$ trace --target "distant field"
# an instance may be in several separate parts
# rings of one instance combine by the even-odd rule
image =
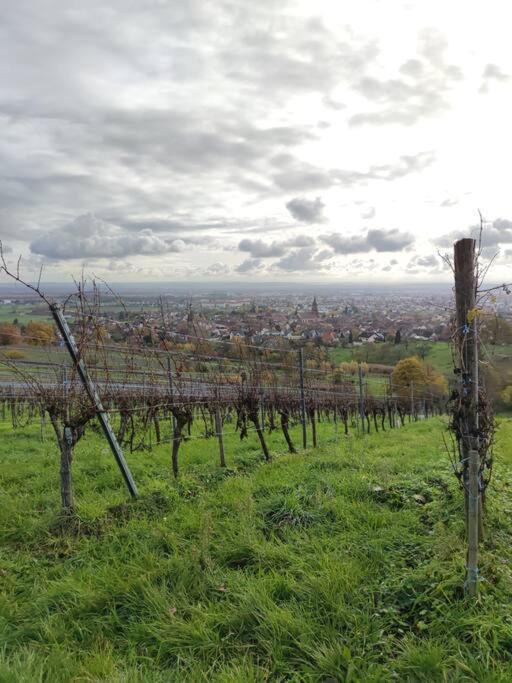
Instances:
[[[509,490],[512,474],[512,421],[502,419],[497,441],[495,474],[488,498],[487,540],[482,549],[481,599],[471,606],[461,598],[465,556],[462,495],[450,470],[442,439],[442,419],[408,424],[401,430],[363,437],[336,435],[332,422],[319,425],[320,448],[295,455],[284,454],[281,434],[269,435],[274,462],[264,464],[253,432],[245,442],[226,434],[227,471],[218,469],[216,441],[191,440],[183,445],[183,472],[177,482],[170,477],[169,444],[127,456],[141,491],[140,501],[129,502],[117,470],[103,440],[90,431],[78,445],[74,467],[80,517],[63,532],[55,522],[59,507],[58,458],[50,432],[41,443],[37,424],[13,431],[6,422],[0,426],[0,682],[52,682],[165,683],[187,681],[227,683],[276,681],[313,682],[507,682],[512,680],[512,627],[509,597],[512,591],[512,519]]]
[[[25,324],[31,321],[46,322],[51,320],[51,316],[48,311],[47,307],[36,308],[29,306],[13,306],[6,304],[8,305],[0,305],[0,323],[5,322],[12,323],[16,318],[20,324]]]

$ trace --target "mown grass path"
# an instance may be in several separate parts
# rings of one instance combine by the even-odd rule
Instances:
[[[58,522],[58,458],[50,436],[41,444],[35,426],[14,431],[3,423],[0,433],[0,682],[59,682],[280,681],[512,681],[512,534],[511,507],[512,421],[502,420],[496,443],[496,475],[489,493],[488,538],[483,549],[481,596],[476,604],[465,603],[461,593],[464,570],[462,498],[449,467],[442,440],[443,420],[434,419],[365,438],[334,436],[333,424],[320,425],[320,448],[296,455],[277,454],[283,440],[276,434],[268,439],[276,456],[271,463],[262,463],[254,434],[246,443],[226,436],[228,471],[219,471],[215,441],[192,440],[183,446],[183,473],[177,482],[170,480],[169,445],[128,456],[143,497],[137,502],[127,501],[117,471],[103,442],[91,432],[76,450],[75,477],[80,519],[62,529]]]

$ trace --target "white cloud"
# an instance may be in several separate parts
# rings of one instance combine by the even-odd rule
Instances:
[[[69,259],[95,257],[123,257],[134,254],[145,255],[155,255],[164,253],[168,251],[180,251],[184,243],[180,240],[175,240],[169,245],[160,237],[147,228],[135,233],[130,233],[120,227],[107,222],[89,213],[78,217],[70,223],[60,228],[44,233],[31,242],[30,248],[33,253],[38,254],[54,259]]]

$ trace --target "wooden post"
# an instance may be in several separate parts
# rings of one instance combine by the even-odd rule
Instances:
[[[169,395],[171,403],[173,405],[174,394],[173,390],[172,371],[171,360],[168,356],[167,361],[168,378],[169,386]],[[176,437],[177,425],[176,421],[177,420],[173,412],[171,419],[172,423],[173,441]]]
[[[224,467],[226,466],[224,449],[223,436],[222,420],[219,406],[217,406],[215,412],[215,427],[219,444],[220,466]]]
[[[478,591],[478,553],[479,531],[479,501],[480,497],[479,486],[479,451],[472,448],[469,452],[468,481],[469,479],[467,527],[468,541],[467,564],[467,576],[465,586],[466,594],[470,597],[474,597]]]
[[[316,421],[315,408],[314,406],[310,408],[310,416],[312,432],[312,439],[313,447],[316,448],[317,446],[317,440]]]
[[[477,347],[475,335],[468,315],[476,306],[475,251],[475,239],[466,238],[455,242],[454,249],[455,291],[456,307],[456,331],[455,338],[460,384],[459,392],[460,398],[460,418],[461,464],[465,494],[466,513],[468,509],[469,471],[469,453],[472,448],[478,448],[477,388],[475,389],[475,371],[477,360]]]
[[[365,413],[364,400],[363,389],[362,376],[363,378],[362,371],[362,367],[360,362],[358,366],[359,386],[359,404],[361,424],[361,430],[363,435],[365,432]]]
[[[304,377],[304,363],[303,350],[301,347],[299,350],[299,361],[300,383],[301,405],[302,437],[303,435],[303,448],[306,449],[307,447],[307,427],[306,404],[305,400]]]
[[[475,239],[466,238],[457,241],[454,245],[455,294],[456,304],[456,330],[455,339],[460,382],[459,387],[459,433],[461,468],[465,499],[466,527],[468,542],[466,593],[470,596],[476,595],[478,588],[478,545],[482,523],[482,507],[480,501],[479,478],[479,429],[478,406],[479,397],[478,356],[478,330],[475,313],[477,281],[475,273],[476,262],[475,251]]]
[[[50,309],[58,329],[64,340],[68,351],[77,370],[79,376],[90,399],[96,409],[96,413],[101,426],[128,488],[130,493],[134,498],[138,496],[137,488],[125,459],[121,448],[112,429],[107,412],[103,406],[95,385],[89,375],[84,361],[79,352],[72,334],[66,321],[58,304],[51,304]]]

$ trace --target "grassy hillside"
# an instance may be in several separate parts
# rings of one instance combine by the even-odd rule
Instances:
[[[80,518],[64,527],[58,522],[57,456],[49,433],[42,444],[35,426],[15,431],[1,424],[0,487],[0,682],[108,681],[114,683],[188,681],[238,682],[243,681],[512,681],[512,619],[510,610],[512,546],[510,495],[512,456],[512,421],[501,421],[496,451],[497,471],[489,496],[488,539],[483,549],[481,596],[477,605],[466,604],[461,595],[464,555],[461,495],[450,472],[442,443],[443,422],[438,419],[406,425],[400,430],[362,437],[336,435],[332,424],[320,425],[320,448],[296,455],[277,454],[283,440],[276,434],[271,437],[274,461],[262,464],[253,432],[243,444],[230,435],[226,439],[229,469],[223,473],[216,466],[216,443],[192,440],[183,446],[183,473],[177,482],[170,481],[168,445],[128,456],[142,494],[140,501],[128,502],[109,452],[99,437],[88,433],[77,449],[75,469]]]

